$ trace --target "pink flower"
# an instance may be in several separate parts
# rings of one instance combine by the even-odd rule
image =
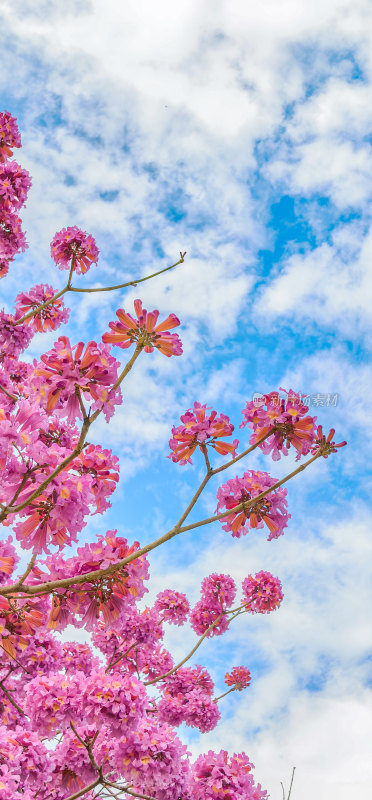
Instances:
[[[65,307],[61,296],[56,300],[45,307],[27,321],[27,324],[35,331],[41,332],[54,330],[62,324],[67,322],[71,311]],[[33,310],[51,298],[56,294],[55,290],[50,286],[45,284],[35,286],[26,292],[18,294],[16,300],[16,311],[19,317],[24,315]]]
[[[21,227],[21,220],[16,214],[3,211],[0,218],[0,260],[3,262],[12,260],[15,254],[26,249],[28,245],[27,244],[26,239]]]
[[[219,620],[208,633],[206,637],[211,638],[217,635],[221,635],[227,630],[229,622],[226,615],[221,616],[221,609],[218,604],[212,605],[204,599],[200,599],[196,604],[192,610],[190,616],[190,624],[194,631],[200,636],[202,636],[212,624],[216,622],[219,617],[222,617]]]
[[[12,543],[12,537],[10,536],[6,539],[0,541],[0,584],[3,584],[7,582],[15,567],[20,560]]]
[[[159,314],[157,310],[149,312],[142,308],[142,301],[137,299],[134,303],[137,321],[128,313],[121,309],[116,312],[119,322],[110,322],[109,326],[112,332],[105,333],[102,337],[103,343],[110,343],[124,349],[129,347],[135,342],[140,343],[146,352],[153,352],[155,347],[168,357],[182,354],[182,344],[177,334],[170,334],[168,329],[180,326],[180,321],[174,314],[170,314],[162,323],[156,325]]]
[[[4,258],[0,258],[0,279],[5,277],[8,274],[10,262],[14,259],[10,258],[6,259]]]
[[[194,401],[194,408],[187,411],[181,418],[182,425],[171,429],[173,437],[169,442],[170,447],[173,452],[168,456],[173,462],[182,464],[192,463],[191,456],[198,445],[202,452],[206,445],[213,447],[219,454],[235,456],[238,439],[230,443],[223,441],[216,441],[223,436],[230,436],[234,429],[227,416],[222,414],[218,416],[215,410],[210,415],[206,415],[207,406]]]
[[[120,364],[110,354],[110,349],[104,345],[98,345],[91,340],[86,346],[81,342],[72,347],[68,338],[63,336],[58,339],[51,351],[41,356],[41,363],[35,367],[34,373],[41,397],[46,395],[46,410],[50,412],[57,408],[64,407],[69,422],[73,422],[76,417],[81,417],[81,411],[75,389],[75,385],[95,401],[92,408],[103,408],[105,413],[106,402],[110,395],[110,388],[117,378],[117,368]]]
[[[211,751],[198,757],[192,768],[192,779],[190,783],[190,792],[191,800],[264,800],[268,797],[266,791],[262,791],[260,785],[255,786],[251,772],[253,765],[244,753],[235,754],[229,759],[227,751],[222,750],[217,754]]]
[[[327,458],[330,453],[337,452],[337,449],[346,445],[347,443],[346,441],[336,444],[332,440],[336,429],[331,429],[326,437],[323,432],[322,426],[318,426],[316,435],[317,435],[315,442],[311,451],[314,454],[321,451],[322,457]]]
[[[263,528],[265,523],[269,529],[268,541],[282,534],[290,516],[287,512],[287,504],[286,500],[287,490],[280,487],[256,502],[252,502],[254,498],[274,485],[276,481],[268,473],[252,471],[247,471],[243,476],[228,480],[226,484],[220,487],[217,492],[218,503],[216,512],[233,508],[241,503],[247,503],[246,507],[225,517],[221,520],[223,529],[232,532],[232,535],[238,537],[247,533],[250,528]]]
[[[254,576],[250,575],[244,579],[242,586],[243,592],[243,602],[247,602],[246,609],[249,613],[268,613],[278,608],[283,598],[282,588],[280,580],[268,572],[260,571]]]
[[[19,209],[26,201],[28,191],[31,185],[31,179],[29,173],[15,162],[11,162],[1,163],[0,159],[0,207],[8,211]]]
[[[250,672],[247,668],[243,666],[239,666],[232,669],[230,673],[225,673],[225,681],[226,685],[230,686],[234,686],[236,690],[240,691],[244,688],[248,687],[251,681],[251,676]]]
[[[74,266],[74,271],[78,274],[83,274],[87,272],[92,264],[98,261],[99,250],[93,237],[75,226],[63,229],[55,235],[51,243],[51,254],[54,261],[61,270],[65,269],[69,270],[73,261]]]
[[[216,725],[220,716],[217,704],[213,702],[212,697],[214,685],[208,672],[198,665],[194,669],[188,668],[181,668],[164,680],[163,698],[158,702],[159,719],[173,725],[178,725],[183,721],[189,726],[199,728],[203,733],[213,729]]]
[[[14,325],[15,318],[3,311],[0,311],[0,351],[7,356],[18,356],[28,345],[33,335],[33,331],[26,324]]]
[[[3,162],[12,156],[12,148],[17,148],[21,147],[21,139],[16,119],[9,112],[5,111],[0,113],[0,162]]]
[[[259,445],[260,449],[266,454],[272,453],[273,460],[279,460],[282,452],[286,456],[291,445],[297,450],[296,461],[303,455],[308,454],[315,439],[316,429],[315,425],[316,417],[304,416],[309,408],[303,404],[299,394],[290,389],[287,393],[287,400],[280,399],[278,392],[272,392],[253,401],[247,402],[246,407],[243,411],[244,420],[240,427],[244,427],[248,424],[254,431],[249,440],[250,444],[254,444],[272,430],[272,434]]]
[[[160,613],[162,619],[171,623],[178,625],[182,625],[186,620],[189,612],[190,606],[185,594],[168,589],[158,594],[154,606]]]
[[[129,731],[114,745],[112,759],[118,770],[130,784],[135,792],[157,797],[161,800],[174,800],[181,797],[187,797],[184,793],[189,770],[188,764],[183,759],[187,752],[187,747],[183,745],[173,729],[166,724],[161,724],[148,719],[140,721],[135,730]]]

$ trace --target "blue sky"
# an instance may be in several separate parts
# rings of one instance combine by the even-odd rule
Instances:
[[[222,639],[208,642],[200,654],[222,692],[225,669],[244,663],[253,673],[252,688],[225,701],[221,726],[206,736],[184,733],[195,753],[211,749],[245,750],[255,764],[257,779],[270,790],[272,800],[281,797],[280,783],[297,767],[293,798],[331,800],[367,795],[372,781],[368,744],[371,734],[371,551],[368,456],[371,435],[367,420],[371,405],[370,334],[372,232],[371,223],[372,162],[371,61],[372,16],[370,3],[327,0],[248,3],[238,0],[159,2],[21,0],[2,3],[3,67],[0,77],[1,106],[18,118],[24,146],[17,157],[34,177],[23,219],[30,246],[0,286],[7,309],[20,289],[44,281],[61,288],[64,276],[50,264],[49,244],[56,230],[75,224],[94,234],[101,251],[99,267],[78,282],[95,285],[129,280],[173,263],[182,249],[189,254],[178,270],[138,289],[111,295],[72,296],[71,340],[99,338],[119,306],[129,309],[138,295],[146,306],[181,317],[184,357],[168,360],[157,353],[144,358],[126,384],[125,404],[109,426],[99,422],[95,438],[120,455],[123,476],[111,512],[92,520],[83,537],[117,526],[122,534],[145,543],[170,528],[201,476],[201,463],[183,469],[166,459],[170,428],[195,399],[230,415],[244,447],[249,430],[238,431],[243,407],[252,394],[284,386],[311,395],[338,395],[336,407],[309,407],[325,428],[336,427],[336,440],[348,439],[348,447],[294,480],[289,486],[290,526],[278,541],[267,542],[261,532],[235,542],[216,525],[176,540],[153,556],[149,599],[167,585],[184,590],[196,602],[202,577],[214,571],[230,572],[238,582],[250,573],[266,568],[281,578],[286,598],[279,612],[242,622]],[[259,468],[281,478],[294,464],[290,457],[276,464],[257,454],[240,469]],[[178,658],[194,640],[192,632],[169,632],[169,643]],[[215,485],[201,499],[193,519],[207,516],[215,509]],[[34,338],[33,357],[52,347],[54,335]]]

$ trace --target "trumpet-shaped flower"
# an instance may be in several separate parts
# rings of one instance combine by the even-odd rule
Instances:
[[[17,148],[21,147],[21,139],[16,119],[9,112],[5,111],[0,113],[0,162],[5,162],[8,158],[12,156],[12,148]]]
[[[236,690],[240,691],[245,688],[248,687],[251,681],[251,673],[247,668],[243,666],[239,666],[232,669],[230,673],[226,673],[224,680],[227,686],[233,686]]]
[[[250,575],[244,579],[242,586],[243,592],[243,602],[247,604],[245,609],[250,613],[268,613],[278,608],[283,598],[282,588],[280,580],[268,572],[260,571],[254,576]]]
[[[254,499],[277,482],[266,472],[247,471],[243,476],[232,479],[218,489],[217,494],[218,502],[216,512],[220,512],[224,509],[232,509],[240,504],[244,504],[243,508],[226,516],[221,520],[223,529],[232,532],[232,535],[239,538],[247,533],[250,528],[263,528],[265,523],[269,530],[268,541],[282,534],[290,516],[287,512],[287,504],[286,500],[287,490],[280,487],[257,500]]]
[[[28,191],[31,185],[31,179],[29,173],[15,162],[11,162],[1,163],[0,159],[0,208],[4,209],[8,211],[19,209],[26,201]]]
[[[75,226],[63,229],[55,235],[51,243],[51,256],[61,271],[70,269],[73,263],[73,271],[79,274],[83,274],[87,272],[93,263],[97,263],[98,259],[99,251],[93,236],[85,232]]]
[[[297,450],[296,460],[309,453],[316,437],[316,417],[307,416],[308,408],[302,401],[299,394],[289,390],[286,399],[280,399],[278,392],[272,392],[246,404],[243,414],[244,420],[240,427],[244,427],[248,424],[254,431],[249,440],[250,444],[256,444],[261,438],[266,437],[259,445],[261,450],[266,454],[271,453],[273,460],[279,460],[282,454],[286,456],[291,445]]]
[[[220,441],[220,437],[231,436],[234,429],[227,416],[223,414],[217,415],[216,410],[206,415],[207,406],[194,401],[194,407],[181,416],[182,425],[172,428],[172,439],[168,442],[172,452],[168,457],[184,466],[187,462],[192,463],[191,457],[198,446],[202,452],[207,445],[213,447],[218,454],[235,456],[238,440],[232,442]]]
[[[110,332],[104,333],[101,340],[105,343],[109,343],[125,349],[136,343],[140,344],[146,352],[153,352],[155,347],[168,357],[182,354],[182,344],[177,334],[170,334],[169,329],[179,326],[180,322],[175,314],[170,314],[162,323],[156,324],[159,316],[159,311],[156,310],[149,312],[142,308],[142,300],[136,299],[134,305],[137,320],[122,309],[116,311],[119,322],[109,322]]]
[[[61,296],[41,309],[39,309],[27,322],[33,330],[38,332],[54,330],[62,324],[68,321],[70,313],[70,309],[66,308]],[[52,298],[56,293],[54,289],[50,286],[45,284],[37,285],[25,292],[18,294],[16,300],[16,310],[20,317],[34,310]]]

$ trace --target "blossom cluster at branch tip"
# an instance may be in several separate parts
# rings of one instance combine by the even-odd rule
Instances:
[[[54,330],[64,323],[67,323],[70,314],[70,310],[64,306],[62,297],[60,297],[42,308],[27,321],[28,325],[36,332],[50,331]],[[56,293],[52,287],[46,284],[41,284],[33,287],[27,291],[18,294],[16,298],[16,311],[19,316],[23,316],[37,308],[52,298]]]
[[[93,264],[98,262],[99,251],[95,241],[92,235],[84,232],[76,226],[65,228],[55,234],[51,243],[51,255],[60,270],[70,270],[73,261],[73,271],[79,274],[83,274],[87,272]]]
[[[329,454],[336,452],[340,448],[347,445],[347,441],[343,441],[337,444],[333,441],[333,437],[335,433],[335,429],[330,429],[328,435],[323,434],[323,429],[321,425],[318,425],[316,433],[316,439],[313,446],[311,450],[312,454],[320,452],[323,457],[327,458]]]
[[[182,425],[172,428],[172,437],[168,443],[172,452],[168,456],[173,462],[182,464],[192,463],[191,457],[198,446],[202,452],[206,446],[211,446],[218,454],[235,456],[238,443],[237,438],[231,443],[220,441],[220,437],[230,436],[235,428],[224,413],[217,416],[217,412],[213,410],[210,415],[206,414],[207,408],[206,404],[202,405],[198,402],[194,402],[193,408],[188,410],[180,417]]]
[[[287,490],[282,487],[277,488],[270,493],[269,489],[277,482],[268,473],[255,471],[248,471],[241,476],[229,480],[217,490],[217,503],[216,513],[226,510],[232,509],[240,504],[244,504],[243,508],[226,516],[221,519],[223,529],[231,532],[233,537],[239,537],[247,533],[249,529],[268,527],[269,531],[268,541],[282,535],[291,515],[287,511]],[[263,498],[256,500],[254,499],[267,490],[268,492]]]
[[[193,629],[198,635],[203,635],[208,631],[207,635],[210,638],[223,633],[227,630],[229,622],[226,612],[233,602],[236,594],[236,589],[234,579],[229,575],[213,573],[203,579],[201,587],[201,598],[196,604],[192,610],[190,616],[190,622]],[[213,625],[209,631],[207,629]]]
[[[16,119],[9,112],[5,111],[0,113],[0,162],[3,162],[12,156],[12,148],[17,148],[21,147],[21,138]]]
[[[251,679],[251,673],[247,668],[243,666],[239,666],[232,669],[230,673],[226,673],[224,680],[226,685],[230,686],[239,691],[249,686]]]
[[[264,571],[260,571],[254,576],[250,575],[244,579],[242,586],[243,592],[243,603],[246,603],[246,610],[250,613],[268,613],[278,608],[283,598],[282,587],[279,578],[274,577],[271,573]]]
[[[267,437],[258,445],[263,453],[272,455],[273,460],[280,460],[281,454],[287,455],[291,446],[297,451],[296,460],[309,453],[316,437],[316,417],[307,416],[308,408],[302,401],[301,395],[290,390],[279,389],[287,395],[286,399],[280,398],[279,393],[274,391],[247,403],[243,413],[243,422],[240,427],[248,426],[254,430],[249,441],[251,445],[255,444],[263,437]]]
[[[172,334],[168,331],[180,325],[179,318],[175,314],[171,314],[162,322],[156,325],[159,315],[159,310],[149,312],[142,308],[142,301],[138,299],[133,302],[137,320],[122,309],[117,309],[116,314],[119,321],[108,323],[111,331],[103,334],[102,341],[125,349],[136,343],[142,346],[145,352],[152,352],[156,348],[167,357],[182,355],[182,343],[177,334]]]

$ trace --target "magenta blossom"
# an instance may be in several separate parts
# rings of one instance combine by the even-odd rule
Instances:
[[[172,590],[168,589],[158,594],[154,606],[159,612],[162,619],[169,622],[177,625],[181,625],[186,621],[190,608],[188,601],[185,594]]]
[[[35,314],[27,322],[35,332],[49,331],[54,330],[62,324],[67,322],[70,314],[70,310],[64,306],[62,296],[47,305]],[[46,284],[41,284],[33,287],[26,292],[18,294],[16,300],[16,309],[18,316],[22,316],[34,310],[52,298],[57,293],[52,287]]]
[[[21,220],[16,214],[3,210],[0,219],[0,260],[3,262],[8,262],[13,259],[14,255],[20,251],[24,251],[28,247],[25,235],[21,227]]]
[[[0,113],[0,162],[3,162],[12,156],[12,148],[17,148],[21,147],[21,139],[16,119],[9,112],[5,111]]]
[[[240,691],[244,688],[248,687],[251,681],[251,673],[247,668],[243,666],[239,666],[232,669],[230,673],[225,673],[225,681],[226,685],[230,686],[234,686],[236,690]]]
[[[93,263],[97,263],[98,259],[99,251],[93,236],[75,226],[63,229],[55,235],[51,243],[51,254],[54,261],[61,270],[70,269],[73,263],[73,270],[78,274],[85,274]]]
[[[316,431],[315,423],[316,417],[307,416],[308,408],[301,400],[301,396],[290,389],[285,400],[280,398],[278,392],[271,392],[247,403],[243,413],[244,420],[240,427],[244,427],[248,424],[253,431],[249,441],[252,445],[257,443],[262,437],[266,437],[259,446],[265,454],[271,453],[273,460],[279,460],[282,454],[286,456],[291,445],[297,450],[296,461],[303,455],[308,454],[315,439]]]
[[[235,457],[238,440],[229,443],[225,441],[219,441],[220,437],[230,436],[234,429],[227,416],[222,414],[218,416],[216,411],[212,411],[210,415],[206,415],[207,406],[194,401],[194,408],[187,411],[181,418],[182,425],[172,428],[172,439],[168,442],[172,452],[168,457],[184,466],[187,462],[192,463],[191,457],[197,446],[202,452],[206,445],[213,447],[220,455],[230,455]]]
[[[265,523],[269,529],[268,541],[282,534],[290,516],[287,512],[287,504],[286,500],[287,490],[280,487],[266,495],[261,499],[256,501],[253,499],[274,485],[276,481],[268,473],[252,471],[247,471],[243,476],[232,479],[218,489],[217,494],[218,503],[216,513],[225,509],[232,509],[242,503],[246,503],[245,507],[239,511],[230,514],[221,520],[223,529],[227,531],[231,531],[233,536],[240,538],[241,534],[245,535],[252,528],[263,528]]]
[[[8,211],[19,209],[26,201],[28,191],[31,185],[31,179],[29,173],[15,162],[0,163],[0,207]]]
[[[182,344],[177,334],[171,334],[168,330],[181,324],[175,314],[171,314],[161,323],[156,325],[159,314],[158,310],[149,312],[142,308],[142,301],[137,299],[134,303],[137,321],[128,313],[121,309],[116,312],[119,322],[110,322],[109,326],[112,332],[103,333],[102,341],[126,349],[136,342],[142,345],[145,352],[152,352],[155,348],[168,357],[182,354]]]
[[[250,613],[268,613],[278,608],[283,598],[282,588],[280,580],[268,572],[260,571],[254,576],[250,575],[244,579],[242,586],[243,592],[243,602],[247,604],[245,609]]]

